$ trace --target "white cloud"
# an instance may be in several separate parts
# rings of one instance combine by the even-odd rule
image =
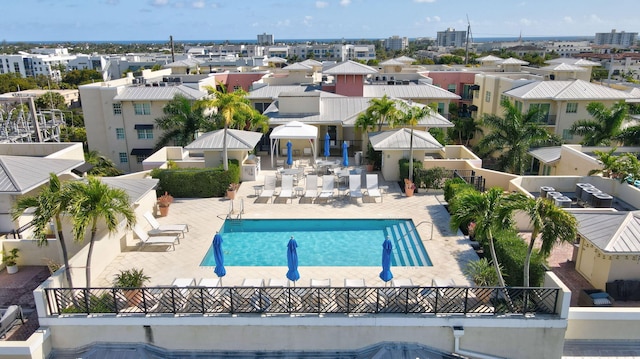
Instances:
[[[565,23],[572,24],[574,23],[574,21],[571,16],[566,16],[562,18]]]
[[[319,9],[326,8],[329,4],[330,3],[323,1],[316,1],[315,5],[316,7],[317,8],[321,8]]]
[[[345,7],[351,4],[351,0],[341,0],[340,3],[341,6]]]
[[[201,9],[205,7],[205,2],[202,0],[199,0],[192,2],[192,7],[195,8]]]
[[[523,18],[524,19],[520,19],[519,23],[525,26],[529,26],[533,24],[533,21],[529,19]]]
[[[179,8],[184,8],[185,6],[184,2],[180,1],[178,3],[177,1],[174,5],[174,7]]]
[[[168,0],[152,0],[151,3],[152,6],[159,7],[166,6],[168,4]]]
[[[290,26],[291,22],[289,19],[285,19],[287,20],[281,20],[276,23],[276,26],[279,27],[286,27]]]
[[[256,22],[255,22],[251,24],[252,27],[256,27],[260,26],[260,23]]]
[[[438,16],[433,16],[431,17],[427,17],[425,18],[426,22],[430,23],[431,22],[440,22],[441,18]]]
[[[419,3],[433,3],[437,1],[435,0],[414,0],[414,2]]]
[[[591,22],[601,23],[603,22],[602,19],[601,19],[595,14],[593,14],[589,16],[589,20],[593,21]]]
[[[312,22],[313,18],[312,16],[305,16],[303,21],[304,25],[310,27],[312,26]]]

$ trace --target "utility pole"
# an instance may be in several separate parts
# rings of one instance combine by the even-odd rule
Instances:
[[[170,42],[171,56],[172,62],[175,62],[174,46],[173,37],[174,36],[170,35]]]

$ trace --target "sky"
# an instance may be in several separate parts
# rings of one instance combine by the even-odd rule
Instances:
[[[600,0],[328,0],[16,0],[12,1],[2,0],[2,9],[4,15],[0,24],[0,41],[128,41],[151,40],[168,41],[170,34],[176,41],[199,40],[255,40],[257,34],[273,34],[275,39],[379,39],[396,35],[409,38],[426,37],[436,38],[437,32],[452,28],[465,31],[470,22],[472,38],[507,37],[591,36],[598,32],[622,31],[640,32],[640,0],[618,0],[611,3],[615,8]]]

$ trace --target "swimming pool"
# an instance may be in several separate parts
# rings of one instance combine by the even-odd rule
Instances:
[[[392,266],[431,266],[432,264],[412,221],[408,219],[244,219],[241,220],[226,220],[220,231],[223,238],[223,249],[225,266],[287,266],[286,252],[289,238],[293,235],[298,243],[299,266],[381,266],[382,243],[388,234],[394,246],[392,260]],[[215,266],[213,248],[210,246],[200,266]]]

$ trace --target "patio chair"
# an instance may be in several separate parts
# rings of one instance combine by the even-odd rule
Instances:
[[[382,197],[381,191],[380,190],[378,186],[378,175],[376,174],[367,174],[366,177],[366,181],[367,195],[370,197]]]
[[[294,180],[293,175],[283,175],[282,180],[282,186],[279,196],[278,194],[278,198],[283,198],[285,199],[285,203],[287,203],[289,199],[292,199],[294,195],[293,186],[293,182]]]
[[[334,190],[334,180],[333,176],[327,175],[323,176],[322,177],[322,189],[318,197],[318,198],[323,199],[327,201],[331,198],[333,198]]]
[[[344,278],[344,286],[345,288],[343,301],[348,305],[348,309],[352,312],[358,310],[357,308],[362,304],[365,299],[366,293],[366,287],[364,278],[360,278],[356,279]]]
[[[264,181],[264,186],[261,192],[259,193],[258,198],[267,198],[267,202],[271,201],[274,195],[275,190],[276,186],[276,180],[277,182],[276,176],[265,176]]]
[[[143,246],[150,244],[156,244],[169,245],[175,251],[175,245],[176,241],[179,245],[179,235],[175,235],[173,236],[169,235],[161,236],[150,236],[137,224],[133,226],[133,231],[137,237],[141,240],[140,247],[141,250]]]
[[[305,190],[304,197],[306,198],[310,198],[314,199],[319,196],[318,195],[318,184],[317,175],[307,175],[305,186]]]
[[[271,305],[271,299],[266,294],[262,288],[264,287],[264,280],[259,278],[245,278],[240,286],[235,289],[236,296],[234,302],[234,311],[241,312],[265,312]]]
[[[13,327],[19,319],[24,324],[22,309],[19,305],[11,305],[5,309],[0,312],[1,317],[0,318],[0,338],[4,337]]]
[[[357,198],[362,198],[363,194],[361,188],[361,175],[357,174],[358,175],[349,175],[349,195],[351,198],[355,198],[357,202]]]
[[[195,294],[199,292],[199,289],[196,288],[196,282],[194,278],[177,278],[172,282],[172,286],[179,288],[178,291],[174,291],[174,299],[175,307],[178,312],[188,312],[199,311],[200,309],[197,303],[199,303],[199,300],[194,301]]]
[[[160,224],[156,219],[151,212],[146,211],[143,216],[151,226],[152,230],[148,231],[149,236],[172,234],[182,235],[183,239],[185,237],[185,233],[189,231],[188,224]]]
[[[202,294],[202,303],[204,304],[205,312],[211,312],[215,313],[228,312],[230,309],[230,303],[229,288],[221,288],[221,283],[220,278],[202,278],[198,283],[199,290]],[[205,290],[201,287],[207,288]]]

